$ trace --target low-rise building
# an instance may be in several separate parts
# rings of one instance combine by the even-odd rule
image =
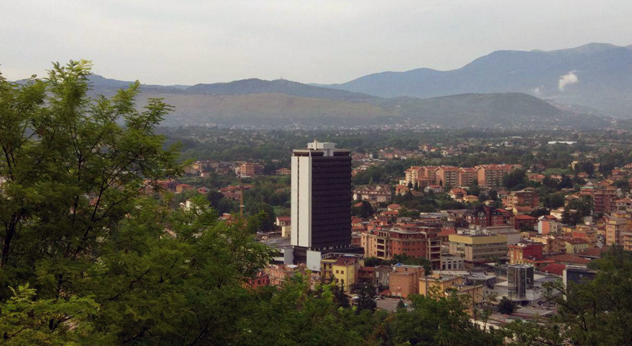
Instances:
[[[371,186],[363,186],[358,188],[353,191],[353,200],[364,200],[369,202],[373,204],[380,203],[386,203],[391,201],[391,189],[389,185],[375,185]]]
[[[351,292],[351,287],[355,284],[358,277],[358,272],[362,264],[356,256],[350,257],[344,256],[339,258],[333,263],[332,268],[332,273],[335,283],[339,285],[343,288],[344,292]]]
[[[583,252],[589,248],[589,244],[585,239],[577,238],[573,238],[575,239],[570,239],[566,241],[565,245],[566,253],[569,254],[577,254]]]
[[[361,233],[361,245],[364,249],[364,253],[365,257],[375,257],[385,260],[390,260],[396,255],[406,255],[410,257],[419,257],[426,258],[432,261],[436,261],[439,266],[440,256],[440,243],[437,245],[433,240],[433,235],[425,231],[413,230],[407,230],[400,228],[390,228],[392,229],[374,230],[367,232]]]
[[[392,295],[405,298],[412,294],[417,294],[419,287],[419,278],[423,277],[425,273],[423,266],[401,265],[393,266],[393,270],[389,276],[389,289]]]
[[[454,291],[458,294],[466,294],[470,296],[474,303],[481,303],[483,296],[483,285],[476,285],[468,284],[462,276],[443,275],[439,274],[434,274],[432,275],[423,277],[419,279],[419,294],[425,296],[433,296],[434,294],[445,295],[450,294],[450,291]]]
[[[493,235],[477,234],[473,235],[469,234],[455,234],[449,236],[449,252],[454,255],[462,256],[466,262],[471,262],[481,263],[506,257],[507,253],[507,237],[503,235]]]
[[[512,191],[503,201],[504,205],[508,208],[512,208],[516,206],[524,206],[532,208],[537,208],[539,205],[539,200],[537,192],[535,192],[533,188],[529,188],[519,191]]]
[[[440,270],[463,270],[464,268],[464,261],[463,257],[457,255],[447,254],[441,254],[441,261]]]
[[[509,245],[508,248],[510,264],[531,264],[534,260],[538,260],[543,258],[543,250],[544,244],[538,242],[528,241],[523,241],[516,244]]]

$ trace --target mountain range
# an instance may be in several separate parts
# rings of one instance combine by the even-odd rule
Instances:
[[[267,128],[334,127],[398,126],[407,128],[432,127],[524,128],[559,127],[591,128],[607,126],[610,121],[598,116],[561,109],[548,102],[524,93],[506,93],[466,94],[424,99],[408,97],[385,98],[341,90],[313,86],[285,80],[268,81],[256,79],[248,79],[228,83],[200,84],[188,87],[178,87],[147,85],[142,86],[138,104],[145,104],[148,98],[163,98],[165,102],[175,107],[175,111],[165,119],[164,126],[191,126],[212,125]],[[91,76],[92,93],[111,96],[119,89],[131,83],[106,79],[100,76]]]
[[[540,98],[552,100],[558,103],[588,107],[620,117],[632,118],[632,46],[623,47],[599,43],[592,43],[577,48],[549,51],[534,50],[530,51],[497,51],[477,59],[459,69],[444,71],[422,68],[401,72],[383,72],[367,75],[345,83],[321,86],[385,97],[407,96],[411,97],[426,98],[466,93],[522,92]]]
[[[176,110],[165,119],[164,126],[189,125],[193,126],[210,125],[277,128],[282,127],[330,127],[397,126],[407,128],[432,127],[523,128],[561,127],[574,128],[597,128],[610,126],[620,118],[632,118],[632,47],[621,47],[605,44],[589,44],[578,48],[546,52],[542,51],[498,51],[482,57],[459,69],[450,71],[438,71],[424,68],[405,72],[383,72],[362,77],[346,83],[333,85],[313,85],[283,80],[246,79],[227,83],[199,84],[191,86],[175,85],[142,85],[139,101],[140,106],[149,98],[162,98]],[[92,93],[109,96],[131,83],[93,75],[91,79]]]

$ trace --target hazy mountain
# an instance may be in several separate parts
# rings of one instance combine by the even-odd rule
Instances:
[[[460,69],[448,71],[440,71],[424,68],[403,72],[384,72],[368,75],[343,84],[331,85],[327,87],[385,97],[409,96],[423,98],[470,93],[522,92],[563,103],[590,107],[622,116],[632,116],[632,46],[620,47],[608,44],[593,43],[576,48],[552,51],[497,51],[473,61]]]
[[[175,111],[166,118],[164,124],[172,126],[187,125],[205,125],[214,124],[228,126],[274,127],[278,128],[295,126],[334,127],[347,127],[385,125],[398,125],[406,127],[453,127],[506,128],[510,127],[531,128],[556,127],[595,128],[607,126],[610,120],[572,108],[562,109],[536,97],[521,93],[510,93],[466,94],[424,99],[409,97],[385,98],[347,91],[313,86],[284,80],[267,81],[256,79],[247,79],[228,83],[200,84],[189,87],[151,85],[143,85],[138,100],[139,106],[145,104],[148,98],[162,98],[169,104],[175,106]],[[112,96],[118,89],[127,87],[131,82],[108,79],[101,76],[91,76],[92,93]]]
[[[301,97],[316,98],[332,100],[342,100],[352,102],[363,102],[375,100],[377,97],[364,94],[328,88],[323,88],[286,80],[277,80],[269,81],[258,79],[247,79],[226,83],[204,84],[198,84],[187,89],[186,92],[196,94],[227,95],[240,95],[264,93],[278,93]]]

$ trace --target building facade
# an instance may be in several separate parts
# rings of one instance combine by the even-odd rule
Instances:
[[[334,143],[322,143],[316,141],[308,144],[308,149],[294,150],[292,155],[291,210],[291,243],[294,248],[294,262],[306,262],[307,251],[333,251],[349,247],[351,243],[351,225],[349,221],[351,213],[351,156],[348,150],[336,149]]]
[[[507,239],[505,235],[487,235],[481,234],[477,235],[461,234],[453,234],[449,236],[449,252],[454,255],[458,255],[463,257],[464,261],[472,263],[474,262],[479,263],[506,257],[507,255]]]

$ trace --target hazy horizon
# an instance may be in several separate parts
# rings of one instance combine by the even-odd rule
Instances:
[[[424,67],[442,70],[459,68],[479,57],[497,50],[552,50],[576,47],[595,42],[626,46],[632,44],[628,22],[632,14],[632,3],[618,0],[608,2],[608,6],[595,2],[566,0],[551,2],[540,0],[524,3],[490,0],[427,1],[423,3],[415,1],[314,1],[299,0],[231,2],[221,1],[189,1],[185,3],[163,0],[126,2],[118,0],[109,2],[87,1],[25,1],[0,4],[0,43],[4,48],[0,53],[0,70],[8,80],[24,79],[34,73],[42,76],[54,61],[65,62],[71,59],[93,60],[95,74],[122,80],[139,80],[145,84],[186,84],[228,82],[246,78],[285,79],[306,83],[342,83],[368,74],[385,71],[403,71]]]

